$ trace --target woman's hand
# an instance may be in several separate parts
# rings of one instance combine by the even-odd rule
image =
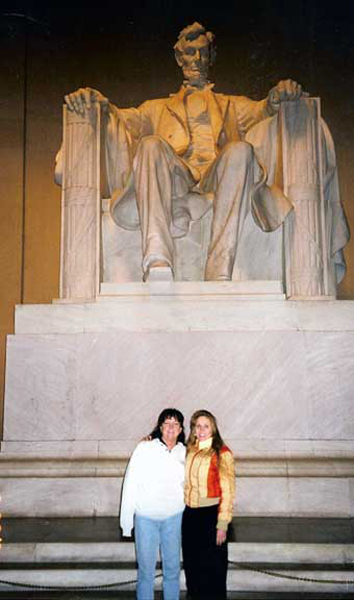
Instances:
[[[226,540],[226,531],[225,531],[221,529],[217,529],[216,544],[219,546],[223,544]]]

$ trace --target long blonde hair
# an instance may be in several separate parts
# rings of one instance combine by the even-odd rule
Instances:
[[[221,449],[225,445],[218,428],[217,421],[213,414],[207,410],[202,409],[194,412],[191,417],[190,422],[190,432],[189,436],[187,440],[187,454],[193,446],[195,446],[197,439],[196,432],[195,434],[196,423],[199,417],[205,417],[210,420],[212,431],[212,443],[211,447],[216,453],[219,458]]]

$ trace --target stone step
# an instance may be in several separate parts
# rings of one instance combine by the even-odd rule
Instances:
[[[102,542],[98,543],[80,542],[64,542],[60,543],[52,542],[35,542],[33,543],[4,543],[1,550],[1,558],[0,569],[9,564],[51,564],[55,562],[58,566],[69,562],[73,565],[83,563],[118,564],[135,562],[135,551],[133,542]],[[256,564],[285,565],[289,567],[300,564],[307,565],[317,564],[330,566],[354,565],[354,544],[324,544],[250,543],[229,542],[229,560],[241,564]]]
[[[346,593],[354,597],[354,563],[331,564],[327,563],[289,563],[272,561],[272,544],[268,548],[269,558],[268,562],[244,561],[230,562],[228,573],[228,590],[236,592],[256,592],[260,591],[275,592],[317,592]],[[135,590],[136,572],[135,563],[124,561],[116,562],[108,561],[71,562],[58,561],[54,558],[45,562],[15,562],[6,561],[6,547],[4,560],[0,565],[0,591],[12,590],[19,591],[28,584],[28,590],[32,586],[56,587],[65,588],[109,586],[114,591]],[[161,577],[156,578],[156,588],[161,589]],[[184,575],[182,571],[181,578],[181,589],[185,589]]]
[[[274,594],[270,598],[277,598],[276,594],[293,594],[305,598],[309,594],[320,594],[319,598],[354,597],[354,549],[352,519],[288,519],[236,518],[233,523],[229,552],[228,588],[231,594],[241,594],[238,598],[257,598],[257,594]],[[95,589],[96,593],[113,594],[115,598],[122,598],[135,588],[136,572],[134,546],[133,542],[121,537],[116,518],[81,519],[3,519],[3,524],[0,571],[0,599],[7,597],[6,593],[24,593],[24,588],[20,585],[72,587],[84,586],[92,589],[71,591],[72,598],[78,598],[77,594],[91,594],[93,586],[117,584],[107,589]],[[70,594],[63,590],[51,591],[38,589],[37,594]],[[181,578],[181,588],[185,589],[184,575],[182,571]],[[161,589],[161,579],[157,577],[156,588]],[[18,585],[8,585],[7,581]],[[29,586],[25,591],[32,592]]]
[[[354,544],[354,518],[264,517],[234,517],[230,529],[229,539],[238,543],[307,544]],[[118,517],[72,517],[68,518],[1,518],[2,536],[4,544],[19,543],[68,543],[72,542],[119,543],[132,544],[131,538],[122,538]]]
[[[238,565],[236,569],[232,564],[228,571],[228,590],[235,592],[256,592],[260,591],[275,592],[317,592],[346,593],[354,597],[354,568],[334,566],[329,569],[327,565],[317,565],[309,566],[297,565],[290,568],[286,565],[262,565]],[[87,589],[108,587],[112,591],[126,591],[135,589],[136,575],[135,565],[118,565],[114,563],[110,565],[98,565],[94,564],[80,565],[59,565],[37,565],[20,563],[21,565],[2,566],[0,572],[0,591],[10,590],[21,591],[24,587],[29,589],[33,586],[47,588],[73,588],[82,587]],[[184,575],[182,571],[181,578],[181,590],[185,589]],[[156,589],[161,589],[161,578],[157,577],[156,582]]]

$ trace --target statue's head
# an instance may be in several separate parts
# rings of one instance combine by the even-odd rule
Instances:
[[[182,30],[179,35],[178,40],[174,47],[176,60],[179,66],[182,68],[185,79],[193,85],[202,85],[207,81],[209,68],[215,61],[216,55],[216,49],[214,41],[215,37],[213,33],[206,31],[204,27],[196,22]]]

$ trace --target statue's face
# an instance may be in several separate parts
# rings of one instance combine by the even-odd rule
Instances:
[[[183,51],[183,53],[180,58],[180,65],[182,68],[185,79],[191,82],[202,82],[207,80],[210,63],[210,54],[209,41],[205,35],[200,35],[198,38],[192,41],[186,41]]]

